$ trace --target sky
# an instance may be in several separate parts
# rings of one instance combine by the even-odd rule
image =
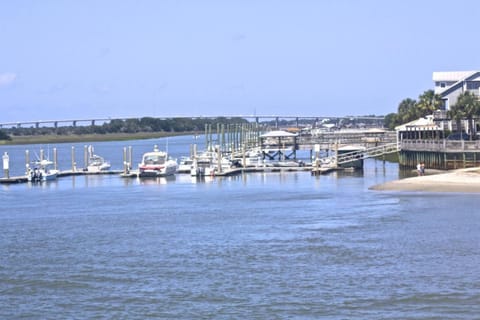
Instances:
[[[408,0],[397,1],[351,0],[134,0],[29,0],[0,0],[0,122],[37,120],[138,117],[264,115],[306,116],[384,115],[396,111],[399,103],[406,98],[416,98],[425,91],[433,88],[432,73],[436,71],[467,71],[480,69],[480,33],[478,27],[480,1]]]

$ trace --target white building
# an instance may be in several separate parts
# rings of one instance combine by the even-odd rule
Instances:
[[[453,72],[433,72],[433,80],[435,84],[435,88],[434,90],[435,94],[439,94],[444,102],[445,110],[449,110],[451,106],[456,103],[459,95],[464,92],[469,91],[477,96],[480,96],[480,71],[455,71]]]

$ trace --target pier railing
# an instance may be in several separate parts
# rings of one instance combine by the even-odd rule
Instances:
[[[297,143],[301,149],[312,149],[314,145],[320,145],[322,149],[329,149],[332,145],[339,144],[344,144],[361,145],[367,147],[375,147],[392,143],[396,141],[396,137],[395,132],[391,132],[387,131],[383,132],[377,132],[355,131],[342,131],[324,132],[308,136],[299,136],[297,139]]]
[[[402,150],[415,151],[446,152],[459,152],[470,151],[472,152],[480,150],[480,140],[468,141],[470,140],[448,140],[444,139],[434,140],[409,140],[401,140],[398,147]]]

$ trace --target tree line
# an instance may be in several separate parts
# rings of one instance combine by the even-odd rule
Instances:
[[[13,136],[59,135],[84,134],[98,134],[121,133],[156,132],[203,132],[205,129],[205,125],[210,125],[214,126],[218,124],[230,125],[248,123],[246,119],[234,117],[232,118],[221,117],[215,118],[172,118],[164,119],[149,117],[134,119],[114,119],[101,125],[79,126],[43,127],[15,127],[0,130],[0,139],[6,140]]]

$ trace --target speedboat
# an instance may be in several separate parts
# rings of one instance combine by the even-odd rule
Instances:
[[[177,161],[170,158],[167,152],[159,150],[155,144],[153,151],[145,153],[142,157],[142,161],[139,165],[138,177],[163,177],[172,175],[176,172],[177,168]]]
[[[43,159],[45,160],[41,160],[33,162],[33,168],[28,165],[27,168],[27,180],[30,182],[41,182],[54,180],[57,178],[58,170],[51,169],[48,167],[54,163],[48,160]]]

